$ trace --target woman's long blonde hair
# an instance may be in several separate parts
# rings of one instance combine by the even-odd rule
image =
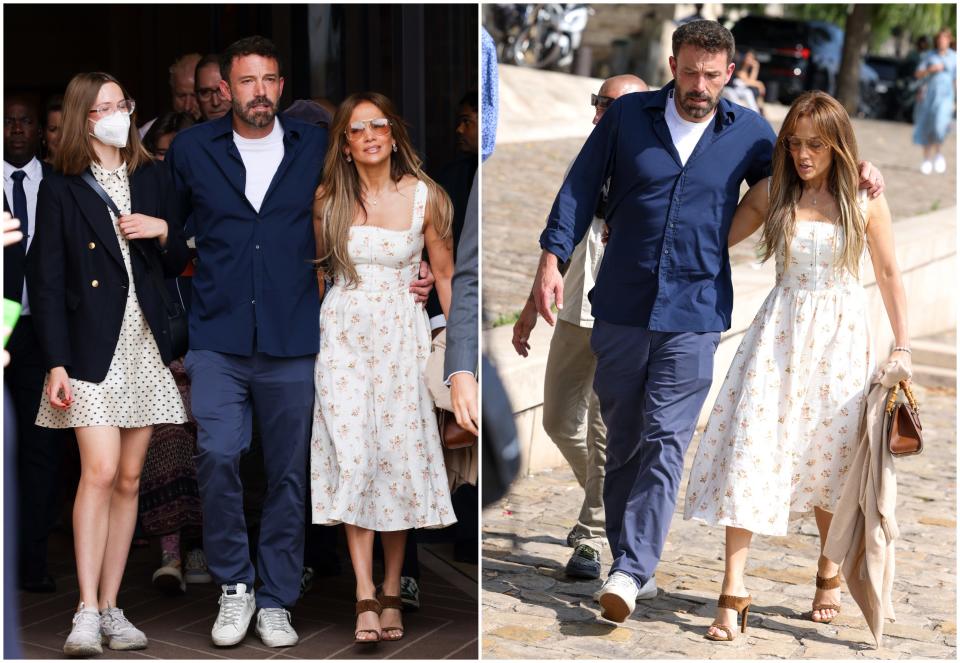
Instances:
[[[763,262],[775,254],[780,247],[784,249],[785,258],[789,263],[791,242],[796,233],[796,205],[802,193],[803,185],[786,145],[787,139],[794,134],[800,117],[809,117],[816,133],[831,151],[833,159],[827,178],[829,189],[841,210],[837,223],[843,230],[841,250],[836,255],[835,267],[847,269],[854,276],[859,276],[860,262],[865,242],[865,216],[858,203],[859,170],[857,144],[847,112],[835,99],[820,91],[802,93],[792,104],[784,121],[774,149],[768,217],[764,223],[760,245]]]
[[[367,213],[361,193],[361,184],[355,164],[346,160],[345,151],[347,144],[346,131],[355,108],[362,102],[369,102],[376,106],[391,123],[391,133],[397,149],[390,156],[390,178],[397,184],[406,175],[412,175],[425,182],[428,188],[427,212],[439,236],[447,240],[451,235],[453,211],[449,195],[421,170],[422,162],[412,147],[405,124],[387,97],[374,91],[351,94],[338,108],[330,130],[328,150],[325,159],[322,182],[316,192],[314,210],[318,249],[317,264],[328,276],[341,278],[349,285],[355,285],[359,279],[355,266],[349,255],[348,246],[350,229],[358,212],[366,219]]]

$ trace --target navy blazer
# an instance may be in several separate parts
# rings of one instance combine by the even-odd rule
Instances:
[[[591,133],[559,191],[541,237],[541,247],[565,262],[590,226],[607,176],[611,178],[605,217],[611,231],[595,286],[590,295],[594,318],[616,324],[637,326],[660,332],[722,332],[730,327],[733,299],[727,240],[742,181],[752,184],[769,175],[775,135],[769,124],[755,112],[721,99],[713,119],[685,164],[681,163],[665,119],[665,106],[674,87],[673,81],[659,91],[627,94],[615,100]]]
[[[25,276],[25,255],[22,245],[15,244],[4,248],[3,273],[3,288],[4,298],[22,303],[23,284]],[[40,161],[42,175],[44,179],[53,172],[53,168],[44,161]],[[3,211],[13,214],[12,209],[4,191],[3,200]],[[27,226],[21,218],[21,231],[27,233]]]
[[[105,379],[117,345],[128,295],[129,279],[107,205],[80,177],[53,173],[41,181],[38,197],[35,233],[25,264],[31,310],[47,369],[63,365],[70,377],[96,383]],[[163,219],[168,223],[168,239],[163,250],[156,240],[134,240],[150,258],[151,264],[146,263],[141,252],[132,246],[130,252],[137,299],[151,329],[164,363],[173,361],[167,325],[167,312],[149,270],[161,270],[166,278],[180,274],[190,257],[182,231],[182,219],[168,171],[162,164],[151,162],[141,166],[129,176],[132,211]]]
[[[312,207],[316,188],[320,182],[327,143],[327,130],[278,114],[283,131],[284,155],[257,213],[245,196],[245,168],[233,138],[232,113],[224,116],[178,133],[164,159],[171,169],[185,215],[193,215],[198,262],[195,269],[190,312],[190,348],[246,356],[259,352],[278,357],[303,356],[319,352],[319,293],[313,265],[316,249],[312,220]]]

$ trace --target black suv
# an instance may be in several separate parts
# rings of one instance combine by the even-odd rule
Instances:
[[[738,21],[731,29],[738,52],[753,50],[760,64],[759,78],[764,82],[766,89],[766,100],[788,104],[803,91],[816,89],[834,95],[843,46],[843,30],[832,23],[750,15]],[[876,73],[861,65],[861,79],[866,82],[876,78]]]

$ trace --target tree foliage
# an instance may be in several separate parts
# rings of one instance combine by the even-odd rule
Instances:
[[[956,26],[957,16],[957,4],[872,4],[872,13],[870,35],[870,47],[875,48],[894,35],[897,30],[910,36],[911,41],[922,35],[933,36],[940,28]],[[853,5],[837,4],[811,4],[785,5],[785,12],[792,17],[828,21],[843,28]]]

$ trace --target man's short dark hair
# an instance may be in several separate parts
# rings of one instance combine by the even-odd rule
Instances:
[[[220,54],[212,53],[206,55],[197,62],[194,73],[195,85],[195,89],[199,83],[196,82],[198,74],[202,68],[212,65],[217,65],[218,69],[221,69]]]
[[[683,45],[690,45],[704,50],[710,53],[725,51],[727,55],[727,63],[733,61],[735,53],[735,44],[733,36],[730,31],[717,22],[708,20],[698,20],[686,23],[675,30],[672,37],[672,46],[673,56],[676,58],[680,49]]]
[[[458,108],[465,105],[471,108],[474,112],[478,112],[478,92],[475,90],[470,90],[465,93],[458,103]]]
[[[234,42],[221,54],[219,62],[221,77],[229,83],[229,77],[233,59],[250,55],[258,55],[262,57],[274,59],[277,63],[279,72],[282,77],[282,63],[275,45],[271,40],[258,35],[254,35]]]

